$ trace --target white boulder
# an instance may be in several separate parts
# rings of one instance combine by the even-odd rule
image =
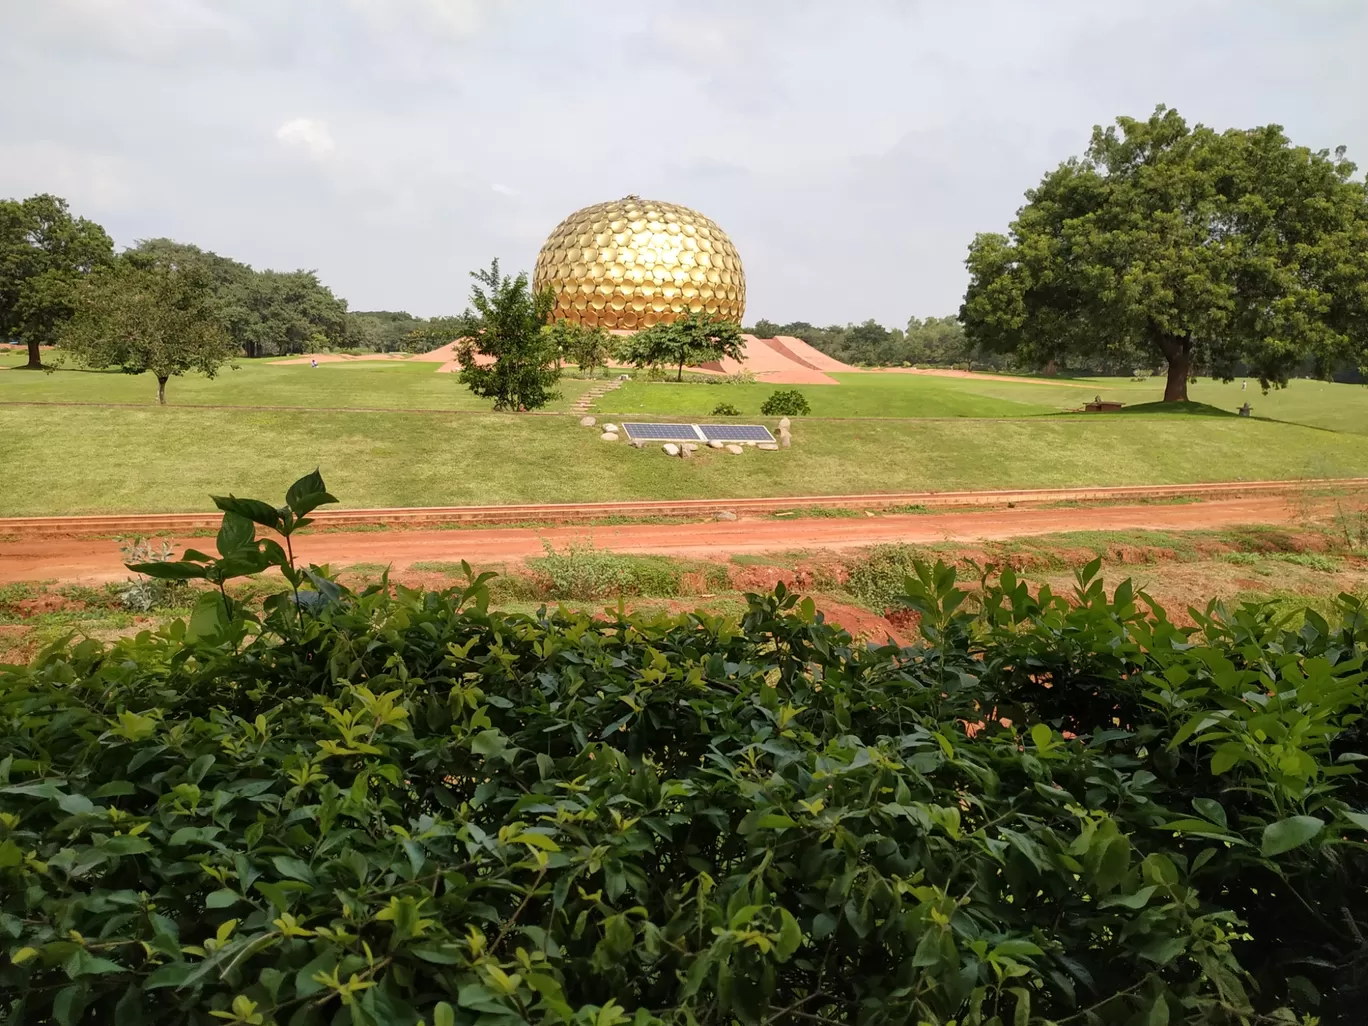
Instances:
[[[592,416],[584,416],[579,421],[580,425],[585,427],[594,426],[596,423],[596,418]]]
[[[681,453],[679,446],[673,443],[664,443],[662,448],[666,455],[674,457],[675,456],[679,456]]]

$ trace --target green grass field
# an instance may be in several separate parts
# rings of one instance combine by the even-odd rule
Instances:
[[[565,377],[556,416],[499,415],[433,364],[370,362],[291,366],[245,361],[211,381],[197,375],[171,380],[167,408],[156,407],[152,378],[108,372],[0,370],[0,515],[204,510],[210,491],[275,497],[302,472],[319,466],[343,503],[353,507],[909,491],[1368,475],[1368,388],[1301,381],[1266,397],[1238,385],[1196,384],[1193,398],[1229,411],[1248,399],[1257,417],[1194,416],[1203,409],[1149,406],[1130,415],[1063,415],[1097,394],[1138,406],[1159,398],[1160,382],[1001,380],[896,374],[841,374],[839,386],[802,386],[815,416],[795,421],[795,445],[789,451],[731,456],[705,450],[693,461],[669,461],[654,447],[641,451],[602,442],[567,412],[590,381]],[[730,402],[753,420],[773,384],[669,384],[635,380],[601,398],[595,411],[603,421],[635,416],[706,418],[718,402]],[[22,353],[0,350],[0,369],[20,363]],[[75,404],[31,407],[26,401]]]
[[[439,365],[430,362],[372,361],[325,363],[318,367],[240,360],[236,369],[226,367],[212,380],[198,373],[170,379],[167,386],[168,405],[282,406],[321,409],[348,407],[443,410],[487,410],[490,403],[474,396],[453,374],[436,372]],[[127,375],[116,370],[100,371],[64,368],[48,373],[0,370],[0,401],[22,401],[156,404],[156,381],[149,375]],[[576,377],[563,377],[558,387],[563,397],[548,408],[565,411],[593,382]],[[26,361],[13,353],[2,353],[0,367],[20,365]]]
[[[890,420],[797,422],[792,450],[768,453],[752,450],[739,458],[707,449],[692,461],[669,460],[655,447],[639,450],[599,441],[596,430],[579,428],[570,417],[378,413],[291,412],[215,409],[0,406],[0,464],[6,469],[0,515],[194,510],[207,508],[210,492],[275,498],[298,474],[319,466],[335,495],[352,507],[874,492],[1368,475],[1368,441],[1361,436],[1238,418],[1045,417],[1021,420]]]

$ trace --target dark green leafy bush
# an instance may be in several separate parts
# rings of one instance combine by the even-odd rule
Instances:
[[[804,394],[796,389],[776,390],[765,400],[761,407],[761,415],[785,417],[810,415],[810,406]]]
[[[731,417],[740,416],[741,411],[732,404],[723,402],[716,405],[710,414],[713,416],[727,416]]]
[[[1004,575],[971,601],[947,568],[916,566],[904,599],[920,613],[924,641],[909,649],[861,647],[792,594],[754,596],[741,623],[700,614],[654,619],[489,612],[483,576],[441,594],[377,585],[352,593],[226,520],[218,558],[196,553],[195,575],[221,580],[266,558],[283,564],[300,596],[256,615],[214,591],[188,622],[111,644],[55,644],[27,666],[0,669],[0,1015],[20,1024],[582,1024],[1058,1024],[1295,1022],[1289,1004],[1356,1022],[1368,912],[1362,708],[1368,613],[1346,597],[1341,625],[1311,614],[1292,632],[1257,607],[1198,615],[1200,636],[1176,626],[1126,583],[1110,597],[1088,572],[1068,600]],[[288,531],[326,494],[318,479],[282,510],[233,498],[219,503]]]

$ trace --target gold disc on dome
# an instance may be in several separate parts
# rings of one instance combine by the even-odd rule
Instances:
[[[745,279],[740,257],[728,236],[714,222],[694,210],[674,204],[629,197],[589,206],[571,214],[553,229],[538,256],[533,277],[534,290],[553,290],[555,315],[590,326],[635,327],[670,321],[692,309],[741,324],[745,308]]]

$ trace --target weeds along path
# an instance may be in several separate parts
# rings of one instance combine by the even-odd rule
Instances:
[[[814,549],[839,550],[892,542],[922,543],[982,541],[1076,531],[1143,529],[1190,530],[1252,524],[1287,524],[1332,510],[1331,502],[1286,495],[1253,496],[1173,505],[1119,505],[1065,508],[1020,508],[988,511],[885,515],[848,518],[745,519],[691,523],[486,528],[477,530],[431,529],[317,533],[297,536],[294,549],[301,560],[338,567],[354,563],[374,563],[404,570],[416,562],[469,560],[473,565],[508,562],[542,554],[547,543],[560,550],[574,543],[624,553],[649,553],[717,559],[734,554]],[[0,583],[43,580],[95,583],[127,577],[115,540],[20,536],[0,544]],[[179,540],[177,550],[188,544],[204,546],[203,540]]]

